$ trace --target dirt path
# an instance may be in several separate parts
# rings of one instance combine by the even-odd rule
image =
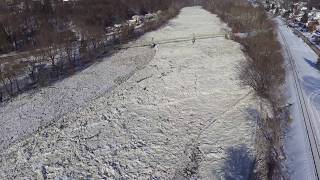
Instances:
[[[256,112],[254,98],[248,89],[241,88],[238,84],[236,66],[244,60],[239,44],[221,37],[213,39],[196,40],[195,44],[187,42],[164,44],[155,47],[156,52],[154,57],[144,68],[139,70],[126,81],[115,89],[107,96],[103,96],[89,103],[85,109],[76,110],[60,119],[51,126],[32,135],[27,139],[13,145],[0,156],[0,178],[29,177],[51,178],[56,177],[84,177],[96,179],[104,178],[111,179],[182,179],[187,178],[216,179],[232,177],[238,179],[246,179],[252,164],[254,133],[254,127],[253,116]],[[194,34],[220,34],[225,26],[216,16],[198,7],[189,7],[182,10],[179,16],[161,29],[147,34],[138,41],[171,39],[175,37],[185,37]]]

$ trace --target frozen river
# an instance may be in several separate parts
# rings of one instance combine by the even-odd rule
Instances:
[[[190,41],[157,45],[154,49],[148,48],[136,48],[122,51],[79,73],[48,88],[43,89],[33,94],[25,95],[1,109],[1,138],[3,146],[9,145],[8,149],[2,151],[0,158],[0,179],[23,177],[36,178],[59,178],[126,179],[188,179],[192,178],[207,179],[226,179],[231,177],[237,179],[247,179],[252,165],[255,125],[252,115],[256,112],[256,101],[250,90],[239,86],[236,67],[245,60],[238,43],[221,37],[217,38],[196,40],[194,44]],[[216,16],[198,7],[183,8],[178,17],[159,30],[148,33],[133,43],[149,41],[153,38],[155,42],[168,39],[198,35],[221,34],[226,26]],[[37,129],[48,122],[52,122],[49,127]],[[20,141],[10,144],[13,140],[25,135]]]

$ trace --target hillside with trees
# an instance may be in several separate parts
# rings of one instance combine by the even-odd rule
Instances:
[[[186,5],[188,1],[182,0],[84,0],[72,0],[68,1],[64,0],[8,0],[1,1],[0,8],[0,102],[4,101],[30,88],[47,85],[49,83],[71,74],[80,69],[86,67],[104,54],[107,54],[116,49],[119,45],[139,36],[148,31],[156,29],[178,14],[179,10]]]
[[[0,53],[25,50],[46,46],[50,39],[45,39],[49,33],[51,38],[57,41],[67,41],[70,34],[74,33],[73,28],[78,28],[81,32],[85,32],[92,36],[98,32],[101,34],[106,27],[121,23],[135,15],[142,15],[160,10],[164,11],[178,6],[178,0],[130,0],[93,0],[89,1],[85,0],[70,1],[60,0],[14,0],[10,1],[6,0],[1,2],[0,8]]]

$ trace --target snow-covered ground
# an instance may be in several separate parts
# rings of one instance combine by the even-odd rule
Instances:
[[[293,72],[288,60],[287,63],[287,85],[289,102],[294,104],[291,108],[292,120],[293,120],[288,131],[286,140],[285,149],[287,156],[286,165],[289,171],[290,179],[294,180],[309,179],[307,180],[317,179],[315,173],[314,161],[313,161],[305,124],[303,119],[303,115],[294,81]],[[288,49],[291,53],[297,68],[298,74],[302,87],[303,95],[306,99],[306,103],[307,111],[309,112],[315,135],[317,138],[317,142],[319,142],[320,132],[320,90],[319,92],[320,84],[320,74],[315,65],[318,57],[313,50],[291,31],[283,22],[279,17],[277,21],[279,25],[279,30],[283,35],[287,41]],[[284,45],[284,42],[279,33],[281,43]],[[286,56],[289,55],[285,52]]]
[[[245,58],[238,43],[221,37],[217,38],[197,40],[193,45],[191,41],[175,43],[162,44],[155,47],[155,52],[149,48],[137,49],[133,48],[116,54],[72,77],[34,94],[21,96],[18,100],[1,109],[1,133],[3,141],[10,142],[10,136],[19,136],[31,132],[44,122],[53,122],[50,126],[41,129],[18,142],[14,143],[0,154],[0,179],[29,178],[61,178],[124,179],[179,179],[197,177],[201,179],[247,179],[252,165],[254,152],[256,101],[249,88],[240,87],[236,68]],[[157,41],[181,37],[192,37],[192,34],[221,34],[226,26],[214,15],[198,7],[183,8],[178,17],[172,20],[164,27],[141,37],[135,43],[149,41],[153,38]],[[115,87],[116,82],[123,80],[125,76],[130,77],[123,83]]]

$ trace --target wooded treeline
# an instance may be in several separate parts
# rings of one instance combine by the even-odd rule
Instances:
[[[72,0],[68,1],[58,0],[1,0],[0,5],[0,53],[10,52],[8,51],[26,50],[46,46],[47,41],[62,41],[66,38],[70,38],[70,34],[74,33],[71,28],[77,28],[80,32],[84,32],[94,34],[98,31],[104,31],[104,28],[131,18],[134,15],[145,14],[149,12],[153,12],[160,10],[164,11],[173,6],[179,0],[88,0]],[[49,33],[51,37],[47,37]]]
[[[51,82],[72,74],[77,71],[89,65],[102,55],[111,52],[120,44],[137,37],[145,32],[158,28],[171,18],[178,14],[180,8],[188,4],[188,0],[72,0],[67,1],[59,0],[12,0],[5,2],[1,1],[0,22],[0,54],[14,51],[18,53],[12,55],[8,54],[0,55],[0,102],[7,100],[28,89],[40,86],[44,86]],[[151,19],[147,18],[140,24],[138,29],[136,24],[130,24],[127,20],[131,19],[133,15],[145,15],[143,14],[152,15]],[[106,30],[112,26],[111,34]],[[114,24],[121,24],[116,29]]]

